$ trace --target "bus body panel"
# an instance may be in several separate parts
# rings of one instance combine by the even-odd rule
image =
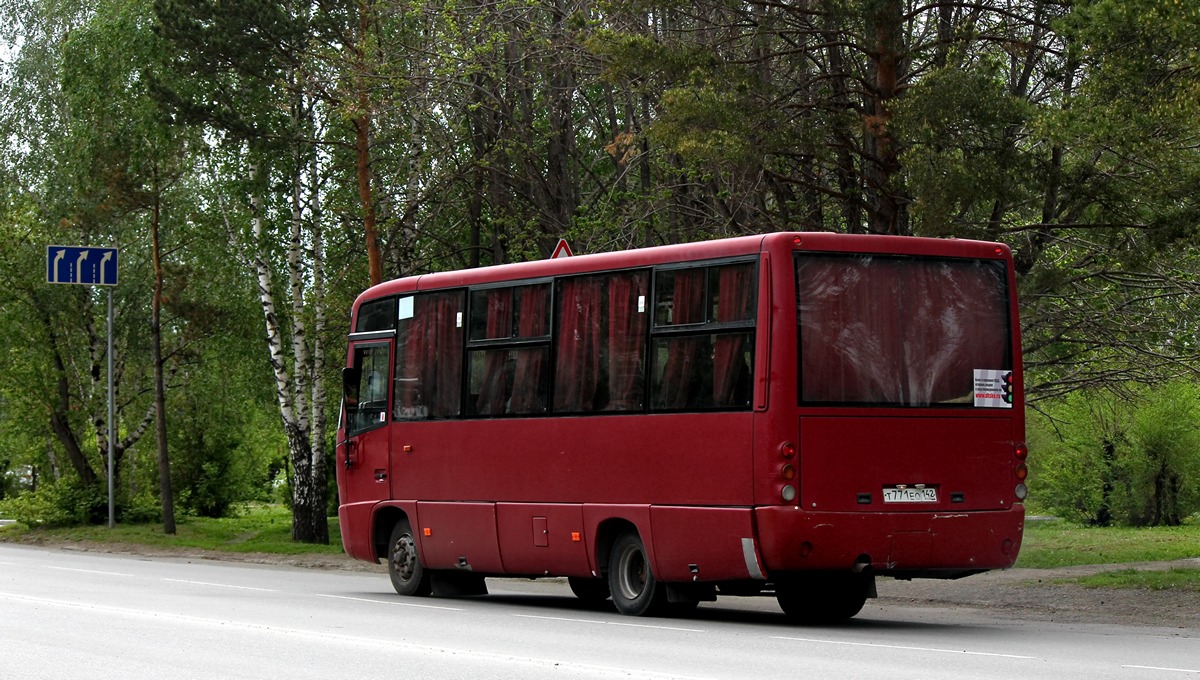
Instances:
[[[905,576],[954,577],[985,570],[1009,568],[1015,562],[1023,535],[1024,507],[1019,504],[1007,510],[986,512],[861,512],[855,513],[809,512],[797,507],[759,507],[754,512],[763,559],[769,573],[810,570],[844,570],[868,567],[875,573]]]
[[[506,572],[514,574],[590,577],[593,569],[589,554],[584,525],[583,506],[578,504],[552,504],[498,503],[496,507],[497,526],[501,555]]]
[[[658,574],[662,580],[679,582],[732,581],[754,578],[753,566],[749,566],[746,551],[748,545],[753,546],[754,528],[751,508],[717,508],[652,506],[650,512]]]
[[[872,415],[803,416],[799,417],[800,505],[807,510],[842,512],[903,512],[1003,510],[1013,506],[1016,480],[1013,470],[1016,463],[1012,425],[1009,417],[983,417],[967,411],[956,417],[933,415],[876,416]],[[882,489],[917,485],[933,489],[937,502],[886,502]]]
[[[419,524],[414,526],[422,559],[426,567],[433,569],[459,569],[478,572],[499,574],[506,572],[501,558],[496,529],[496,504],[473,502],[433,502],[417,501]]]
[[[665,505],[749,505],[752,468],[751,434],[753,417],[752,413],[721,413],[474,420],[468,426],[456,421],[394,423],[391,429],[394,458],[390,477],[392,497],[435,501],[479,501],[525,503],[643,503],[650,499]]]

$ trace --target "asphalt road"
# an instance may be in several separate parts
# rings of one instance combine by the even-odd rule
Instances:
[[[490,596],[464,599],[414,599],[395,596],[385,575],[187,560],[70,552],[0,544],[0,679],[53,678],[302,678],[393,677],[410,679],[567,678],[922,678],[1123,679],[1200,678],[1200,630],[999,619],[971,608],[906,607],[872,602],[850,624],[834,627],[798,627],[787,624],[771,598],[729,598],[702,606],[692,617],[673,619],[638,619],[581,606],[561,581],[489,580]]]

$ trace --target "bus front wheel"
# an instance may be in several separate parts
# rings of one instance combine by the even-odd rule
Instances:
[[[415,537],[408,519],[400,519],[394,527],[388,545],[388,570],[393,586],[397,593],[408,596],[428,596],[431,592],[431,578],[422,565],[418,551]]]
[[[666,589],[654,576],[646,555],[644,544],[637,533],[631,532],[622,535],[613,543],[608,568],[608,583],[613,602],[619,612],[628,615],[638,616],[656,613],[664,608],[666,601]]]

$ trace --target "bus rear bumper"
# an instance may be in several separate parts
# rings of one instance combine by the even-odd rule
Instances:
[[[807,512],[793,507],[760,507],[755,509],[760,553],[769,578],[772,573],[817,570],[869,570],[876,574],[910,578],[955,578],[986,570],[1010,568],[1016,560],[1023,536],[1024,507],[1018,504],[1007,510],[966,512],[840,513]]]

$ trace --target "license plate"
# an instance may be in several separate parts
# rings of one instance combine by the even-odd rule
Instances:
[[[885,503],[935,503],[938,501],[936,488],[932,487],[918,487],[899,486],[895,487],[885,487],[883,490],[883,499]]]

